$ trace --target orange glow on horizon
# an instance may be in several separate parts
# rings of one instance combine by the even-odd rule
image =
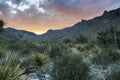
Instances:
[[[103,0],[88,0],[90,1],[84,0],[18,0],[20,1],[12,0],[3,0],[5,1],[0,1],[0,19],[1,19],[6,23],[5,27],[9,27],[14,28],[20,30],[24,30],[36,33],[37,34],[42,34],[46,32],[50,29],[54,30],[57,29],[62,29],[68,27],[70,27],[79,22],[83,19],[85,20],[92,19],[92,18],[101,15],[106,9],[107,11],[112,10],[120,7],[120,1],[108,0],[107,1]]]
[[[69,14],[70,15],[65,15],[65,14],[61,16],[65,16],[66,21],[59,20],[59,21],[52,20],[47,22],[48,23],[37,23],[33,22],[29,21],[31,22],[24,20],[20,22],[7,21],[6,19],[5,23],[6,21],[6,28],[9,27],[16,28],[14,29],[20,30],[24,30],[36,33],[37,34],[41,34],[45,33],[50,29],[54,30],[58,29],[62,29],[67,27],[71,27],[72,26],[78,22],[79,22],[83,19],[87,19],[86,20],[93,18],[93,16],[101,15],[98,13],[93,14],[89,14],[85,13],[87,14],[82,14],[82,16],[81,16],[78,14],[74,16],[73,17],[71,13],[71,15]],[[72,17],[68,19],[69,16],[70,16]]]

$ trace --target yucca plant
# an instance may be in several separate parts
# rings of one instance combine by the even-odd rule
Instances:
[[[10,52],[6,53],[6,55],[0,58],[0,80],[19,80],[19,77],[24,73],[24,69],[21,69],[22,65],[22,62],[18,61],[19,60],[18,57],[13,53]]]
[[[75,46],[79,52],[80,50],[81,52],[86,50],[86,49],[84,44],[78,44]]]
[[[42,66],[49,61],[49,59],[48,55],[39,53],[32,53],[31,56],[32,65],[35,66]]]
[[[48,55],[43,54],[39,53],[32,53],[31,56],[31,61],[33,62],[31,62],[34,67],[36,71],[36,73],[39,78],[39,79],[44,78],[45,78],[44,71],[42,70],[46,67],[43,66],[49,61],[49,59]]]
[[[96,54],[101,53],[102,49],[101,51],[101,48],[96,45],[95,45],[93,49],[92,50],[93,53]]]

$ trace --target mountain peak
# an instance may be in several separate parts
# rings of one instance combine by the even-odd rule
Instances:
[[[33,33],[27,31],[19,30],[12,29],[13,31],[9,31],[11,30],[11,28],[7,30],[6,31],[12,35],[14,35],[14,37],[17,37],[19,39],[31,41],[56,41],[61,40],[66,38],[73,39],[78,35],[81,33],[82,34],[91,38],[95,38],[97,34],[97,32],[102,31],[111,27],[112,27],[113,23],[114,20],[115,24],[114,24],[119,30],[120,28],[120,8],[117,8],[119,9],[108,11],[104,11],[103,15],[94,18],[89,20],[84,20],[84,19],[77,23],[71,27],[66,28],[59,30],[53,30],[51,29],[49,30],[45,33],[41,35],[37,35]]]

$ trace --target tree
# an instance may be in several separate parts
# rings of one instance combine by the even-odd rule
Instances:
[[[3,27],[5,23],[4,22],[3,20],[0,20],[0,32],[4,31],[3,30]]]

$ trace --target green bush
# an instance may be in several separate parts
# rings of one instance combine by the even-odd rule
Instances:
[[[117,30],[116,27],[112,27],[109,29],[107,29],[98,33],[97,38],[97,40],[98,44],[102,45],[106,47],[110,47],[111,46],[115,47],[120,48],[120,30]]]
[[[113,48],[105,48],[107,49],[103,49],[101,52],[101,53],[98,54],[92,59],[93,63],[100,65],[108,65],[114,63],[116,63],[120,61],[120,51]]]
[[[71,39],[66,38],[66,39],[63,40],[63,42],[67,44],[67,43],[71,43]]]
[[[79,43],[83,43],[81,44],[88,43],[88,38],[82,34],[79,34],[76,38],[76,42]]]
[[[96,44],[92,50],[93,53],[97,54],[101,53],[101,48],[98,46]]]
[[[87,76],[89,76],[87,74],[89,70],[89,69],[88,65],[83,62],[81,57],[80,56],[80,55],[73,54],[71,55],[65,55],[62,57],[58,59],[55,59],[52,72],[52,77],[53,75],[54,80],[87,80]]]
[[[4,49],[0,48],[0,58],[1,58],[5,55],[6,51]]]
[[[106,80],[120,80],[120,70],[116,71],[114,71],[111,73],[112,74],[108,76]]]
[[[46,44],[40,44],[35,50],[40,53],[44,53],[48,48],[48,45]]]
[[[48,54],[51,58],[55,58],[63,55],[63,53],[67,52],[69,50],[67,46],[63,44],[55,43],[56,44],[51,44],[47,52]]]
[[[78,51],[85,51],[86,49],[84,44],[78,44],[74,47],[76,47]]]
[[[36,51],[36,48],[39,46],[35,46],[37,45],[31,42],[24,41],[18,40],[11,40],[13,41],[8,41],[8,45],[9,44],[7,48],[9,50],[18,51],[24,55],[28,55],[29,54],[33,51]],[[6,45],[6,44],[5,43],[5,45]]]

